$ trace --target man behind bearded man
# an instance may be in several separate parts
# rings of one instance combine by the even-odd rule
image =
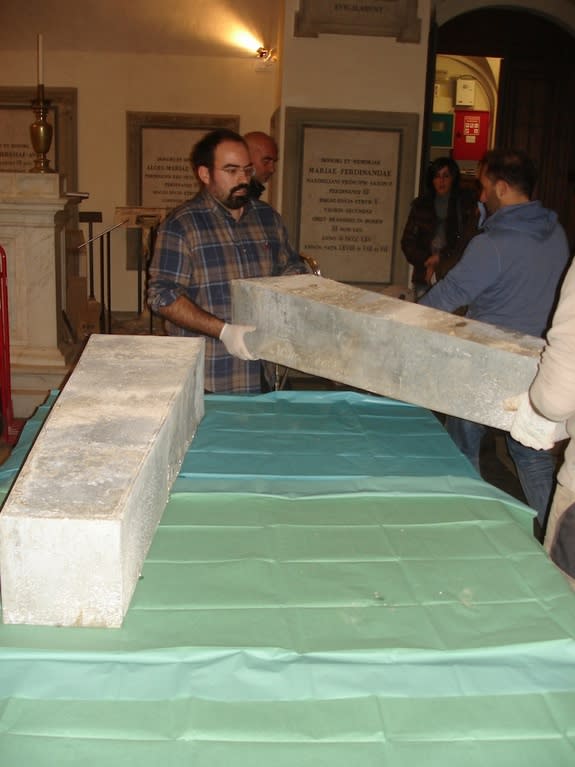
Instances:
[[[266,185],[275,172],[278,160],[278,148],[276,143],[272,136],[261,131],[252,131],[244,135],[254,168],[254,173],[250,183],[250,194],[258,200],[266,189]]]

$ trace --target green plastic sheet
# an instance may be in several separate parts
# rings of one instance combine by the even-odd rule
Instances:
[[[123,627],[118,630],[0,626],[0,765],[175,765],[251,765],[412,766],[575,765],[575,596],[530,534],[531,510],[479,479],[430,412],[401,403],[351,392],[282,392],[258,397],[207,396],[205,416],[185,460],[153,542]],[[8,488],[35,434],[33,423],[0,476],[0,487]],[[36,430],[47,413],[38,413]]]

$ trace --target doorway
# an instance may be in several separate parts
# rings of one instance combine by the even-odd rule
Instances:
[[[495,127],[492,145],[521,147],[529,153],[539,168],[539,179],[536,195],[544,205],[556,211],[567,233],[571,251],[575,251],[575,118],[575,36],[540,14],[520,9],[487,8],[475,10],[456,16],[435,29],[435,56],[492,58],[501,60]]]

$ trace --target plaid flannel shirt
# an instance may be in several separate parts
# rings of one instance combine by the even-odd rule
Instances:
[[[180,296],[184,296],[208,312],[227,322],[231,322],[231,302],[230,281],[235,279],[274,276],[290,273],[303,273],[307,270],[289,243],[286,229],[278,213],[268,204],[255,200],[248,201],[239,220],[235,220],[227,209],[208,193],[204,191],[174,210],[159,227],[154,252],[149,270],[148,301],[151,309],[155,311],[174,302]],[[213,392],[258,393],[261,389],[260,361],[242,361],[228,354],[223,343],[216,338],[206,337],[205,390]],[[199,334],[167,322],[166,330],[170,335],[195,336]]]

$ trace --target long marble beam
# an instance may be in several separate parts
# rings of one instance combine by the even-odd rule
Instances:
[[[287,277],[238,280],[232,284],[233,322],[256,325],[257,331],[247,337],[248,347],[262,358],[293,369],[403,401],[506,430],[511,427],[512,413],[503,406],[503,401],[527,389],[535,375],[543,343],[541,339],[504,330],[500,328],[312,275],[296,275]]]
[[[93,335],[46,421],[0,513],[0,573],[4,622],[44,625],[106,627],[120,627],[129,605],[146,555],[186,450],[204,413],[204,340],[172,337]]]

